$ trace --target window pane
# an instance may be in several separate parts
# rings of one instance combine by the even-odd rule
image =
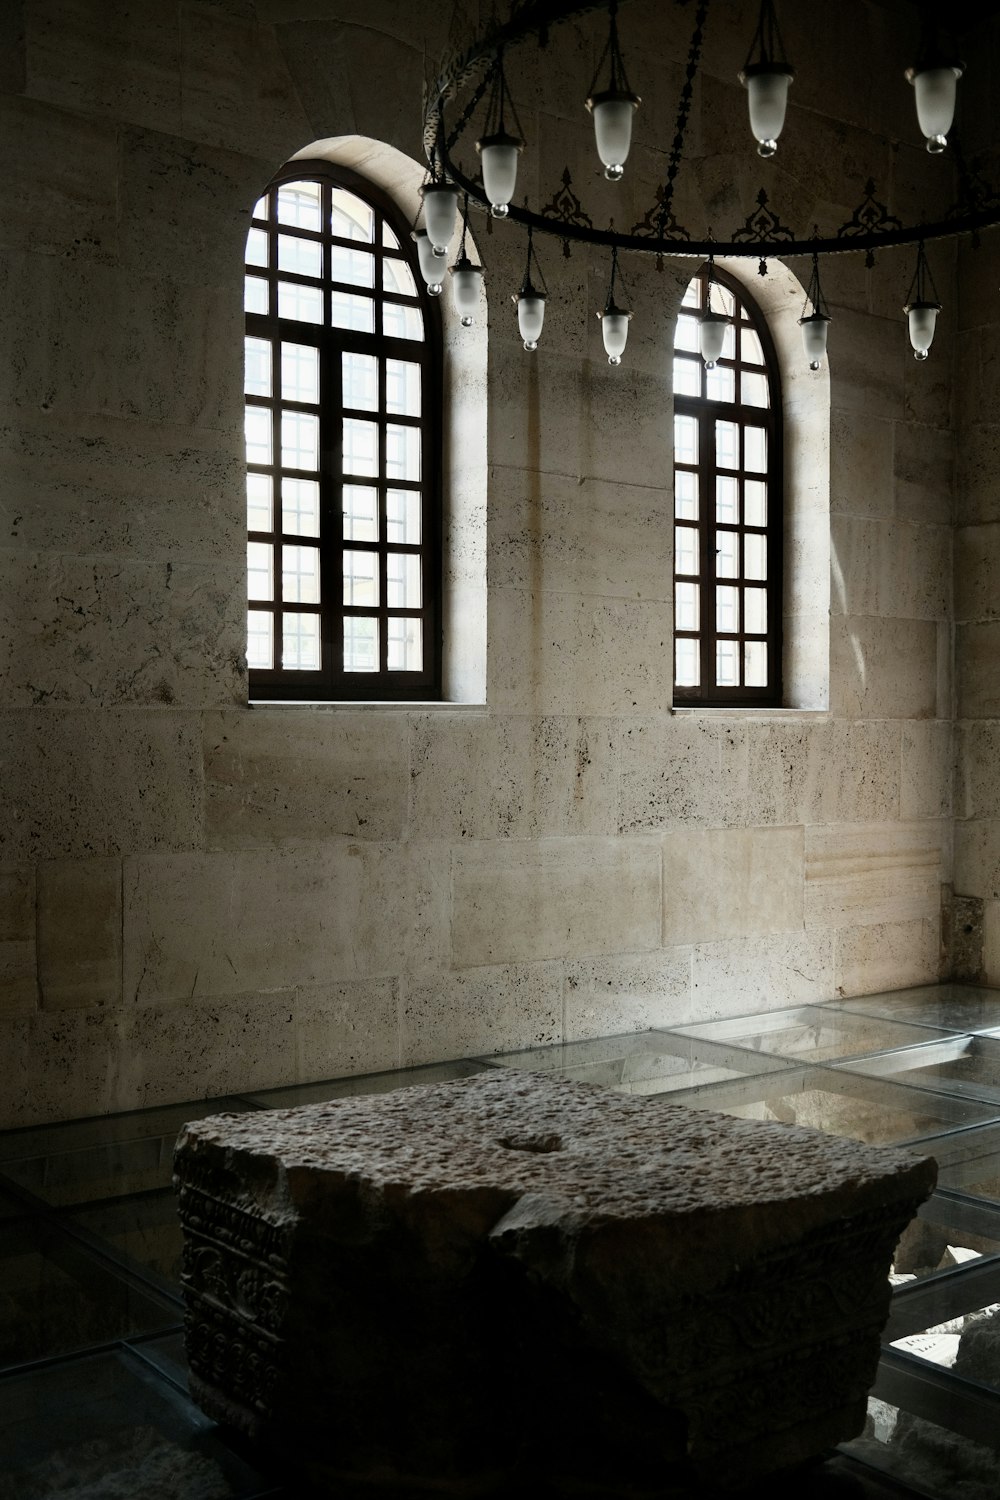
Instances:
[[[245,338],[245,393],[267,397],[271,396],[271,368],[272,346],[270,340],[249,337]]]
[[[321,230],[321,187],[319,183],[302,181],[279,186],[277,196],[277,214],[279,223],[315,231]]]
[[[415,363],[388,358],[386,362],[386,405],[389,415],[403,415],[418,418],[421,413],[421,366]]]
[[[423,665],[422,650],[422,628],[420,619],[392,617],[388,620],[387,631],[387,666],[390,671],[420,671]]]
[[[766,555],[766,538],[760,534],[744,534],[744,578],[763,580],[767,578]]]
[[[749,641],[744,643],[745,685],[749,687],[767,687],[767,650],[766,643]]]
[[[348,417],[343,419],[343,470],[345,474],[366,477],[378,477],[378,426],[373,422]]]
[[[408,609],[420,609],[422,604],[421,593],[420,560],[417,554],[389,551],[386,560],[386,602],[389,608]]]
[[[697,397],[701,397],[701,377],[702,365],[700,360],[679,357],[674,359],[673,366],[673,385],[675,394]]]
[[[716,421],[715,425],[716,433],[716,462],[719,467],[734,469],[739,468],[739,429],[736,423],[725,421]]]
[[[689,282],[684,294],[682,301],[682,307],[700,308],[701,304],[701,283],[697,278]]]
[[[743,324],[741,328],[741,358],[743,362],[764,365],[763,351],[757,334],[749,325]]]
[[[745,632],[751,634],[765,634],[767,629],[767,596],[765,588],[744,588],[744,606]]]
[[[719,530],[716,534],[716,576],[720,578],[733,578],[738,576],[738,533]]]
[[[270,670],[273,666],[273,638],[272,617],[271,612],[252,609],[248,610],[247,660],[249,668]]]
[[[283,598],[286,603],[320,603],[320,591],[319,549],[313,546],[287,545],[282,546],[282,586]]]
[[[271,531],[273,522],[273,503],[272,480],[269,475],[247,473],[247,522],[249,531]]]
[[[287,534],[319,537],[319,485],[317,481],[283,477],[281,483],[282,507],[282,530]]]
[[[256,314],[267,315],[269,309],[268,294],[268,285],[265,279],[250,275],[245,278],[245,289],[244,306],[246,312]]]
[[[334,290],[331,293],[331,322],[332,326],[359,332],[374,333],[374,303],[371,297]]]
[[[400,544],[419,545],[421,538],[421,497],[419,492],[404,490],[388,489],[386,499],[386,520],[387,542]]]
[[[739,686],[738,659],[738,643],[731,641],[718,641],[716,648],[716,682],[718,686]]]
[[[401,479],[417,482],[421,477],[421,432],[419,428],[388,423],[386,429],[386,477],[392,479]]]
[[[378,670],[379,660],[378,625],[377,619],[353,616],[344,618],[344,670],[348,672],[374,672]]]
[[[384,247],[388,249],[400,249],[400,242],[392,229],[387,223],[383,221],[382,232],[382,242]]]
[[[371,243],[374,239],[373,220],[373,213],[368,204],[346,189],[334,188],[332,192],[331,233],[340,238]]]
[[[733,586],[719,585],[716,591],[716,628],[719,633],[735,633],[739,631],[739,589]]]
[[[342,357],[342,377],[343,405],[347,408],[367,410],[378,410],[378,362],[377,357],[353,352],[343,352]]]
[[[247,265],[268,266],[268,236],[265,230],[258,229],[251,229],[247,235],[246,260]]]
[[[735,400],[735,372],[733,368],[716,364],[714,368],[710,370],[706,369],[706,397],[710,400],[732,404]]]
[[[405,261],[393,258],[387,257],[383,261],[383,287],[385,291],[405,296],[417,296],[417,288],[410,268]]]
[[[282,618],[283,641],[282,646],[282,665],[285,669],[300,670],[318,670],[320,666],[320,617],[316,614],[305,614],[297,612],[285,612]]]
[[[423,339],[423,324],[421,311],[418,307],[386,301],[383,305],[383,332],[385,336],[392,337],[419,340]]]
[[[256,201],[252,217],[255,219],[267,219],[269,211],[269,195],[265,194]]]
[[[736,306],[733,294],[725,287],[717,282],[713,281],[711,294],[713,308],[724,313],[731,318],[736,315]]]
[[[278,234],[278,268],[282,271],[315,278],[320,278],[322,274],[322,244],[318,241],[308,240],[292,235]]]
[[[697,520],[699,514],[698,475],[685,471],[675,471],[675,516],[679,518]]]
[[[675,586],[675,625],[676,629],[699,630],[700,598],[699,584],[678,582]]]
[[[331,277],[333,281],[346,283],[361,287],[372,287],[374,283],[374,256],[368,252],[335,245],[331,249]]]
[[[724,330],[724,334],[721,358],[731,360],[735,358],[735,329],[732,324],[728,324]]]
[[[323,323],[323,294],[321,289],[287,282],[278,282],[278,313],[281,318],[318,324]]]
[[[767,466],[767,433],[765,428],[749,426],[744,429],[744,467],[751,472],[760,473],[765,473]]]
[[[698,460],[698,419],[688,415],[676,414],[674,418],[674,458],[676,463],[696,464]]]
[[[245,412],[246,453],[248,463],[266,465],[272,463],[272,430],[271,413],[269,409],[256,406],[247,406]]]
[[[269,601],[273,599],[273,547],[267,543],[251,541],[247,543],[247,599]]]
[[[698,533],[695,528],[686,526],[675,526],[675,572],[679,574],[696,574],[698,570]]]
[[[765,526],[767,522],[767,499],[766,484],[762,481],[748,479],[744,481],[743,492],[744,514],[744,525]]]
[[[281,415],[282,467],[316,472],[319,464],[319,418],[311,414],[284,410]]]
[[[738,510],[738,480],[734,477],[719,474],[716,478],[716,518],[719,523],[737,524],[739,519]]]
[[[700,682],[698,643],[690,639],[675,639],[675,682],[679,687],[698,686]]]
[[[346,540],[369,541],[378,541],[378,492],[370,486],[344,485],[343,493],[344,536]]]
[[[767,409],[769,405],[769,387],[766,375],[747,371],[743,371],[741,377],[741,397],[743,404]]]
[[[678,316],[674,339],[674,349],[696,354],[700,353],[699,334],[699,326],[697,318],[682,316]]]
[[[313,346],[283,342],[281,346],[281,393],[283,399],[313,404],[319,404],[319,350]]]
[[[345,549],[343,569],[343,603],[347,605],[374,607],[378,605],[378,554],[374,552]]]

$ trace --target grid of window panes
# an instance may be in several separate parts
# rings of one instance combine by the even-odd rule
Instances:
[[[256,203],[245,256],[246,357],[245,362],[248,538],[248,655],[252,697],[397,698],[434,696],[438,688],[436,454],[431,416],[439,407],[434,346],[437,310],[428,303],[408,234],[352,177],[349,185],[326,174],[278,182]]]
[[[711,305],[731,318],[721,357],[710,370],[699,355],[699,317],[706,304],[707,270],[689,283],[678,318],[674,344],[674,700],[679,703],[779,703],[781,694],[781,453],[780,402],[773,349],[763,318],[730,280],[717,271]]]

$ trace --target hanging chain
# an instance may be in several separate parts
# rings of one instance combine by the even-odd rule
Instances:
[[[658,238],[662,244],[666,225],[671,213],[675,181],[680,166],[693,95],[693,82],[698,70],[708,9],[708,0],[700,0],[696,14],[695,25],[689,49],[684,82],[680,96],[675,133],[669,155],[665,185],[658,218]]]

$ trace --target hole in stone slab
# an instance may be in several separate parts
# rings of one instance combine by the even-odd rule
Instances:
[[[499,1138],[499,1144],[506,1149],[545,1154],[557,1151],[562,1149],[562,1137],[555,1133],[518,1137],[508,1136]]]
[[[964,929],[963,927],[964,934],[968,935],[972,933],[973,929],[973,924],[965,924]]]

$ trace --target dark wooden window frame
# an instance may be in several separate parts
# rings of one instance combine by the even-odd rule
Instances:
[[[406,221],[398,207],[366,178],[322,159],[291,162],[268,183],[267,194],[295,181],[317,181],[323,185],[322,230],[293,232],[322,246],[322,280],[277,270],[277,237],[280,227],[274,207],[266,222],[254,218],[253,227],[268,232],[268,267],[247,264],[246,272],[267,280],[268,314],[246,313],[246,336],[267,339],[275,352],[282,341],[315,346],[319,351],[320,407],[282,400],[275,383],[270,397],[246,396],[246,403],[272,412],[272,464],[248,464],[248,472],[271,474],[273,487],[273,532],[248,531],[248,540],[274,544],[274,590],[272,604],[252,599],[247,607],[279,614],[275,638],[275,662],[280,664],[282,589],[279,545],[300,543],[305,539],[281,530],[280,476],[315,478],[315,474],[281,469],[280,410],[318,412],[320,421],[320,604],[287,607],[320,615],[321,669],[250,668],[250,698],[265,701],[432,701],[441,699],[441,621],[442,557],[441,492],[442,331],[439,302],[428,297]],[[353,352],[421,364],[421,417],[413,418],[387,413],[385,381],[379,380],[378,410],[345,409],[342,399],[342,353]],[[378,422],[378,477],[356,481],[376,487],[378,497],[378,541],[345,540],[343,520],[343,416]],[[420,671],[388,671],[387,551],[421,555],[421,609],[391,611],[393,616],[419,615],[422,621],[423,667]],[[355,294],[368,289],[331,280],[331,245],[374,253],[375,333],[333,328],[330,315],[331,291]],[[329,210],[332,188],[347,189],[375,210],[376,226],[372,245],[331,235]],[[380,669],[375,673],[343,670],[343,620],[353,615],[379,618]],[[378,554],[378,607],[353,607],[343,603],[343,547]],[[421,433],[421,478],[418,483],[386,477],[386,432],[388,423],[418,427]],[[386,489],[419,490],[421,497],[421,539],[418,547],[386,541]],[[322,288],[324,320],[321,325],[277,317],[277,280]],[[416,302],[383,291],[382,219],[391,227],[401,252],[418,288]],[[380,331],[383,300],[421,308],[424,333],[423,341],[389,337]],[[278,358],[272,356],[273,381],[277,381]]]
[[[699,448],[697,464],[674,464],[674,471],[696,472],[699,480],[698,573],[678,574],[675,552],[674,582],[699,583],[700,614],[698,631],[676,627],[676,605],[674,638],[699,639],[700,686],[674,686],[674,706],[779,706],[782,702],[783,522],[783,433],[780,377],[776,351],[764,316],[745,286],[716,267],[714,279],[732,293],[759,340],[765,364],[751,363],[754,373],[767,373],[770,405],[766,408],[742,404],[740,375],[742,344],[738,315],[736,321],[734,359],[720,359],[719,365],[736,369],[735,402],[729,403],[674,393],[674,413],[698,418]],[[740,427],[741,460],[743,455],[742,428],[761,425],[767,430],[766,527],[744,526],[742,506],[738,524],[721,524],[716,517],[716,479],[720,472],[737,478],[741,495],[746,471],[741,461],[735,469],[720,470],[715,461],[715,420],[734,422]],[[761,687],[715,685],[717,640],[733,640],[737,645],[742,679],[745,640],[762,638],[745,631],[742,610],[744,576],[742,536],[746,534],[766,535],[767,657],[767,686]],[[716,618],[716,585],[740,587],[741,606],[740,631],[718,632]],[[718,531],[739,534],[739,566],[736,578],[715,578],[715,562]],[[697,274],[704,290],[708,272],[707,266]],[[673,527],[684,525],[675,508]]]

